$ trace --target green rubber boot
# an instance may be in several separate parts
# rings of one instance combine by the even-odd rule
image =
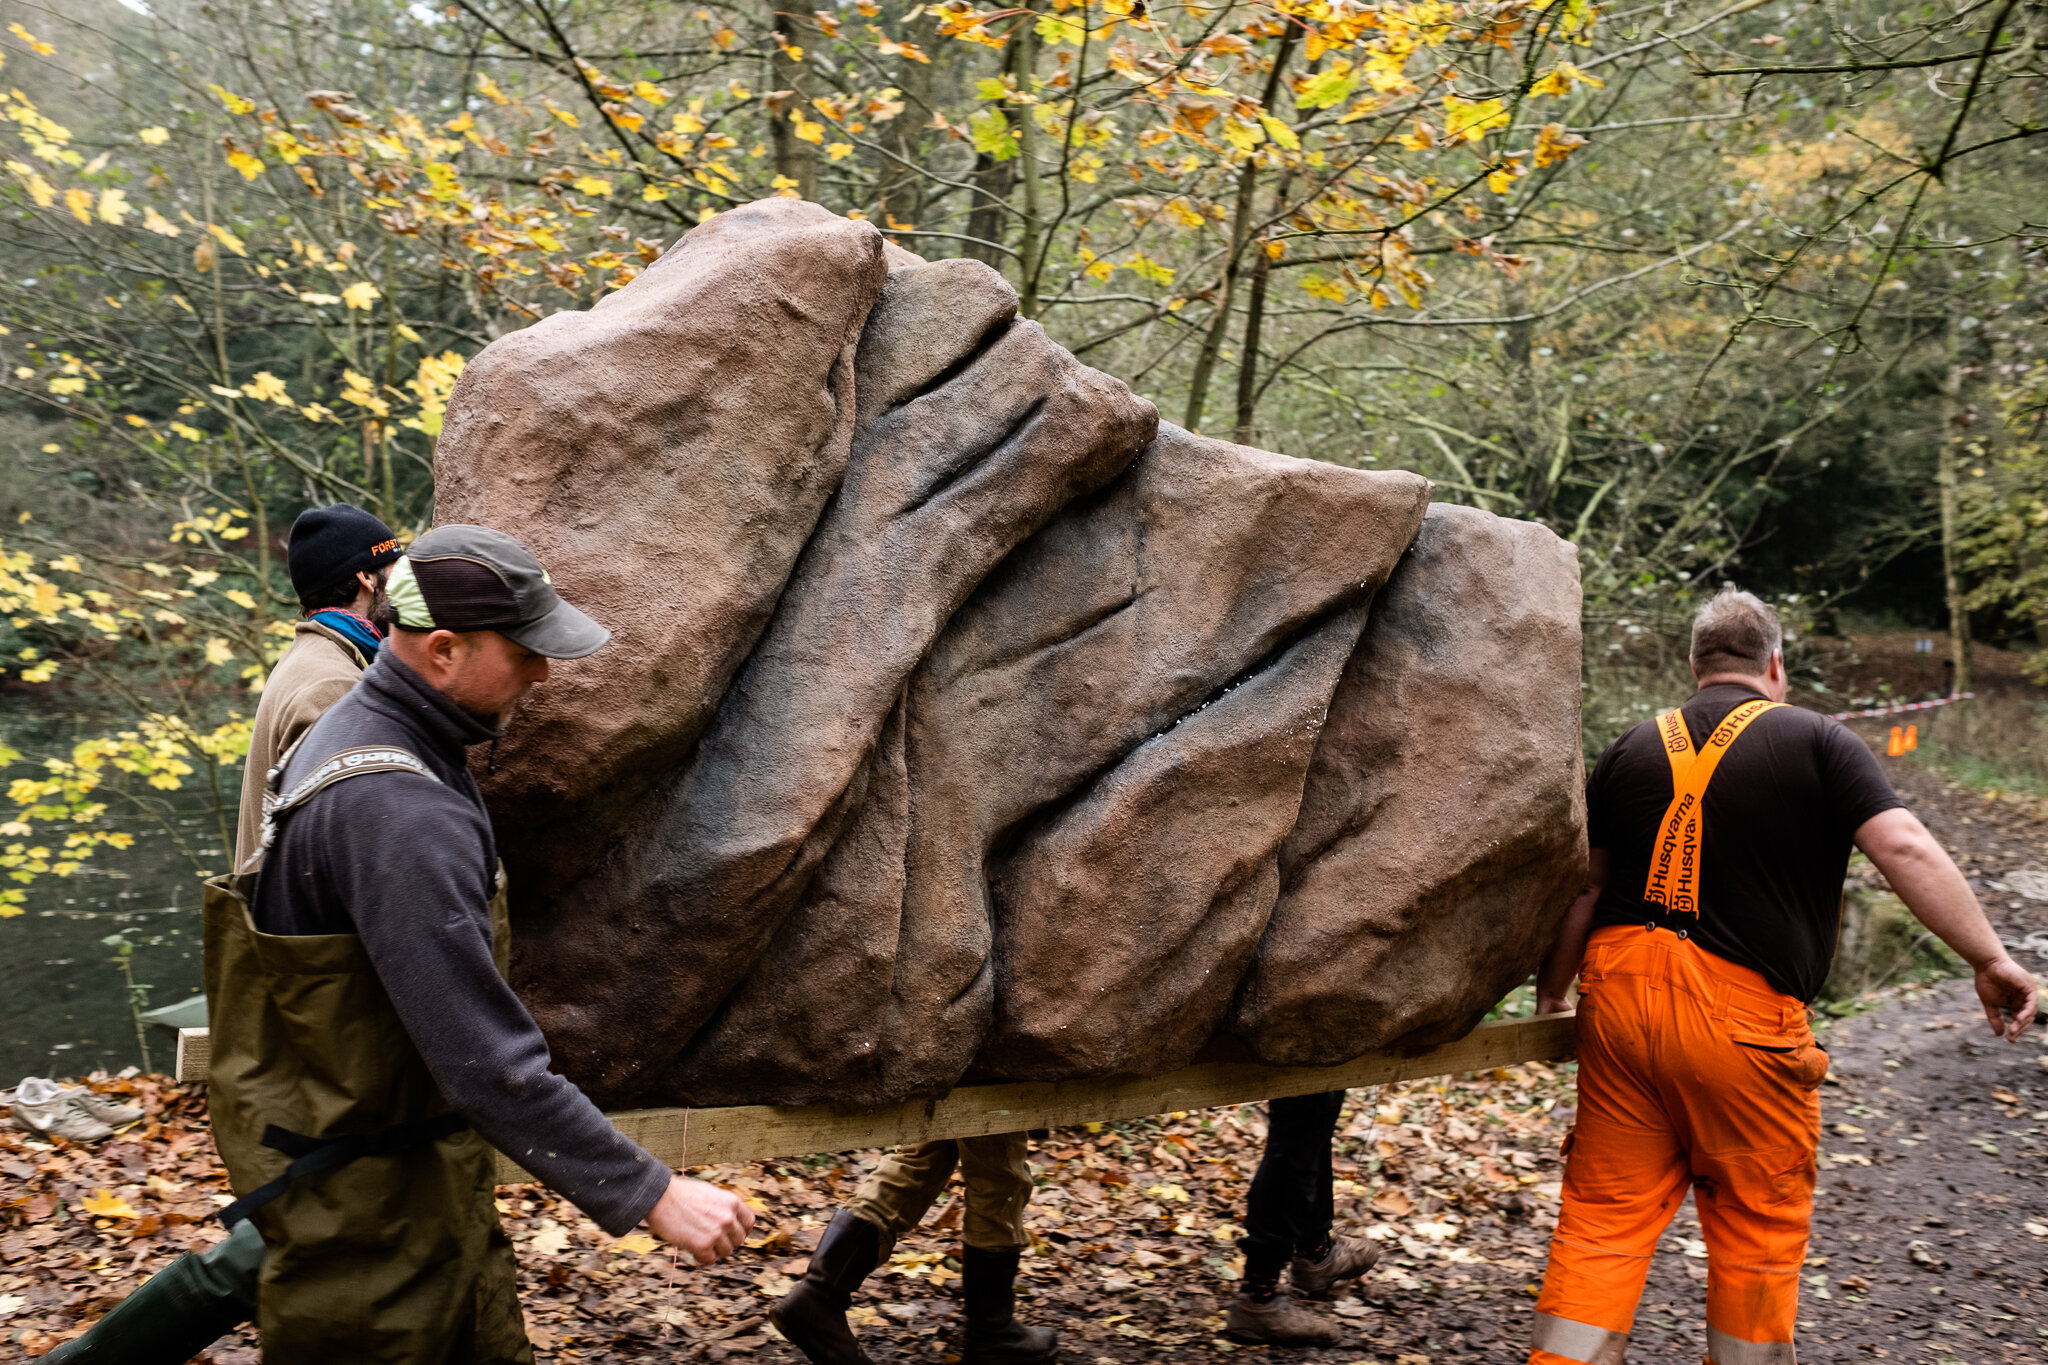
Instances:
[[[253,1316],[266,1247],[251,1221],[238,1223],[229,1237],[203,1253],[187,1253],[157,1273],[95,1323],[85,1334],[42,1356],[43,1365],[181,1365]]]

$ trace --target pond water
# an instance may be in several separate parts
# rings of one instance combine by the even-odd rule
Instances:
[[[173,1004],[202,992],[200,889],[193,865],[177,846],[180,839],[217,871],[226,865],[209,794],[189,786],[167,796],[165,815],[180,837],[137,815],[105,821],[137,836],[129,850],[101,849],[69,878],[44,877],[27,887],[23,915],[0,920],[0,1088],[29,1075],[79,1076],[99,1067],[112,1071],[145,1062],[121,969],[103,938],[123,932],[135,946],[131,965],[136,983],[147,985],[149,1007]],[[15,698],[0,698],[0,737],[27,756],[0,778],[28,777],[34,760],[65,749],[83,729],[76,719],[40,713]],[[157,1070],[171,1069],[175,1040],[159,1028],[147,1030],[148,1062]]]

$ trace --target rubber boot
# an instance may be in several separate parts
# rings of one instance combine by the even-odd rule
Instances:
[[[1049,1362],[1057,1355],[1057,1336],[1051,1329],[1021,1325],[1015,1317],[1015,1282],[1021,1258],[1021,1249],[993,1250],[964,1245],[962,1255],[962,1276],[966,1323],[962,1365],[1018,1365],[1022,1362]]]
[[[870,1365],[845,1319],[853,1293],[881,1260],[879,1228],[844,1209],[835,1215],[812,1255],[804,1277],[770,1310],[769,1318],[778,1331],[814,1365]]]
[[[42,1356],[43,1365],[181,1365],[253,1316],[265,1247],[252,1222],[239,1223],[229,1237],[203,1253],[187,1253],[151,1277],[95,1323],[85,1334]]]

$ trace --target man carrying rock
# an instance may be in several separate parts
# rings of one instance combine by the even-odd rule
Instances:
[[[495,1146],[618,1235],[640,1223],[707,1264],[737,1247],[754,1220],[734,1194],[676,1176],[616,1130],[573,1084],[550,1071],[546,1041],[501,974],[510,949],[491,825],[466,761],[469,746],[493,740],[519,696],[548,677],[549,660],[583,658],[605,644],[609,632],[558,597],[540,563],[512,536],[455,524],[425,534],[389,575],[395,630],[355,688],[314,725],[273,776],[262,837],[241,873],[208,886],[205,969],[211,1010],[210,1108],[216,1138],[240,1199],[222,1213],[224,1222],[256,1221],[267,1246],[256,1311],[266,1361],[303,1365],[345,1360],[411,1363],[529,1361],[510,1246],[493,1207]]]
[[[1379,1258],[1379,1251],[1368,1239],[1335,1236],[1333,1142],[1347,1091],[1277,1098],[1268,1103],[1266,1148],[1247,1194],[1246,1235],[1240,1242],[1245,1258],[1242,1281],[1226,1312],[1226,1329],[1234,1339],[1260,1344],[1303,1347],[1335,1345],[1342,1336],[1340,1326],[1303,1306],[1301,1300],[1326,1298],[1337,1285],[1367,1274]],[[1289,1281],[1288,1290],[1281,1287],[1283,1270]]]
[[[2014,1042],[2036,1015],[2035,982],[2007,954],[1955,864],[1900,801],[1863,741],[1834,721],[1788,705],[1779,621],[1763,601],[1730,588],[1700,608],[1689,654],[1699,688],[1685,705],[1635,727],[1606,750],[1588,783],[1589,885],[1570,910],[1539,976],[1539,1011],[1563,1010],[1573,976],[1578,978],[1579,1119],[1567,1140],[1562,1205],[1534,1327],[1531,1365],[1620,1362],[1656,1244],[1691,1186],[1708,1251],[1707,1356],[1710,1365],[1790,1365],[1815,1186],[1821,1086],[1829,1066],[1808,1025],[1807,1008],[1827,977],[1837,938],[1842,885],[1852,845],[1863,850],[1915,916],[1970,964],[1992,1032]]]
[[[964,1181],[962,1276],[966,1328],[960,1351],[964,1365],[1022,1365],[1054,1359],[1058,1340],[1050,1329],[1025,1326],[1015,1318],[1015,1283],[1023,1251],[1031,1244],[1022,1219],[1032,1189],[1026,1132],[906,1145],[887,1155],[825,1230],[801,1280],[770,1311],[771,1322],[815,1365],[868,1365],[845,1319],[853,1292],[891,1253],[898,1238],[915,1228],[946,1186],[957,1163]]]
[[[351,504],[309,508],[295,519],[287,539],[287,568],[302,611],[292,641],[267,678],[253,722],[240,797],[235,866],[254,854],[260,837],[267,773],[325,712],[352,689],[383,643],[384,583],[392,565],[404,554],[398,536],[377,517]],[[88,1332],[47,1355],[50,1365],[108,1362],[112,1365],[178,1365],[253,1315],[265,1249],[254,1222],[245,1220],[213,1248],[179,1257],[98,1320]]]

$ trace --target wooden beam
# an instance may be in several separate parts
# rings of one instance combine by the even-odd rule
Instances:
[[[178,1031],[174,1076],[181,1083],[204,1082],[208,1076],[210,1057],[210,1033],[208,1028],[181,1027]]]
[[[1332,1067],[1276,1067],[1247,1062],[1206,1062],[1152,1078],[982,1084],[959,1087],[942,1097],[873,1109],[843,1110],[824,1105],[800,1107],[744,1106],[699,1109],[665,1108],[611,1113],[612,1122],[659,1160],[676,1168],[859,1149],[1120,1120],[1487,1069],[1530,1061],[1559,1062],[1574,1057],[1573,1015],[1561,1014],[1483,1024],[1462,1039],[1420,1052],[1378,1051]],[[205,1029],[181,1029],[176,1078],[187,1083],[206,1079],[209,1038]],[[534,1179],[509,1158],[498,1156],[499,1183],[522,1183]]]
[[[985,1084],[960,1087],[939,1098],[868,1110],[837,1110],[823,1105],[800,1107],[748,1106],[686,1110],[672,1107],[609,1114],[618,1128],[670,1167],[699,1166],[1103,1122],[1492,1068],[1528,1061],[1560,1062],[1574,1056],[1573,1015],[1563,1014],[1484,1024],[1462,1039],[1412,1055],[1377,1051],[1332,1068],[1275,1067],[1249,1063],[1204,1063],[1153,1078]],[[501,1154],[497,1179],[509,1184],[533,1179]]]

